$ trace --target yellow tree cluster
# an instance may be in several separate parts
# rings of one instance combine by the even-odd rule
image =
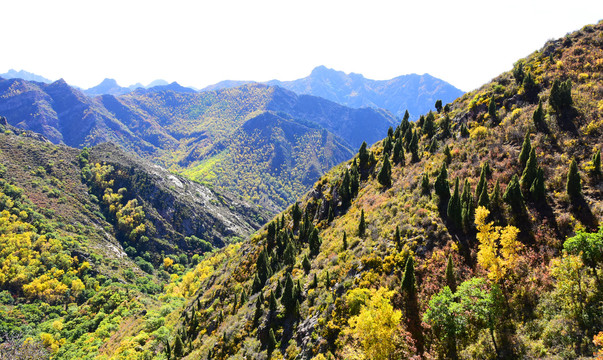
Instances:
[[[523,246],[517,239],[519,229],[510,225],[503,228],[499,226],[494,226],[492,222],[486,222],[490,212],[484,207],[480,207],[476,210],[475,217],[475,222],[477,229],[477,239],[479,243],[477,258],[478,262],[488,273],[489,279],[497,283],[506,278],[513,270],[516,266],[519,258],[519,254]]]

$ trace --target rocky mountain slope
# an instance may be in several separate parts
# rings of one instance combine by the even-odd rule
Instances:
[[[417,123],[402,122],[387,138],[323,175],[307,195],[272,221],[264,229],[244,243],[224,250],[175,283],[168,294],[186,297],[186,304],[167,317],[175,322],[166,345],[154,347],[147,341],[140,351],[162,351],[165,357],[226,359],[231,358],[374,358],[586,358],[601,352],[603,320],[602,265],[603,233],[599,228],[603,214],[603,187],[600,154],[603,128],[602,91],[603,23],[598,23],[547,44],[486,85],[459,98],[444,112],[427,114]],[[119,343],[125,345],[132,337],[124,336]]]
[[[413,120],[432,109],[437,100],[441,100],[445,104],[451,102],[464,93],[462,91],[447,83],[428,74],[420,75],[414,74],[404,75],[388,80],[374,80],[365,78],[360,74],[352,73],[348,74],[321,66],[314,69],[308,77],[290,81],[271,80],[265,83],[269,85],[282,87],[298,94],[318,96],[349,107],[356,108],[368,107],[385,109],[402,119],[407,110]],[[224,88],[239,86],[246,83],[245,81],[224,81],[205,88],[203,91],[216,90]]]

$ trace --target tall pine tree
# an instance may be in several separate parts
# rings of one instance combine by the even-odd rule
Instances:
[[[577,164],[575,158],[571,162],[569,171],[567,177],[566,189],[568,194],[573,201],[581,197],[582,193],[581,178],[579,173]]]
[[[453,194],[448,203],[447,214],[448,217],[454,227],[459,228],[462,226],[462,214],[461,199],[459,187],[459,180],[458,176],[455,180],[454,190]]]
[[[384,154],[382,167],[378,175],[378,180],[381,185],[385,187],[390,187],[391,185],[391,166],[389,162],[388,158],[389,157]]]
[[[364,211],[362,208],[361,213],[361,214],[358,226],[358,236],[362,238],[363,237],[365,236],[366,227]]]

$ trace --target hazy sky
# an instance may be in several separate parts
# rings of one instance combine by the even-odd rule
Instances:
[[[226,79],[266,81],[271,79],[290,80],[307,76],[315,66],[322,65],[347,72],[355,72],[374,79],[387,79],[410,73],[430,73],[468,92],[513,66],[513,62],[542,47],[548,39],[557,38],[603,18],[603,0],[586,0],[426,1],[283,0],[143,1],[134,0],[72,1],[49,1],[7,0],[0,3],[1,30],[0,74],[12,68],[30,71],[54,80],[63,77],[68,83],[86,88],[96,85],[106,77],[114,78],[123,86],[139,82],[145,84],[159,78],[189,86],[202,87]]]

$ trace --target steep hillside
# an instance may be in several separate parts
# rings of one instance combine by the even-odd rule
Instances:
[[[366,79],[360,74],[352,73],[348,74],[321,66],[314,69],[308,77],[290,81],[271,80],[265,83],[269,85],[282,87],[296,93],[321,97],[343,105],[355,108],[371,107],[385,109],[402,118],[407,110],[412,119],[416,119],[433,108],[436,101],[441,99],[444,104],[451,102],[464,93],[462,91],[447,83],[428,74],[420,75],[414,74],[404,75],[388,80],[378,80]],[[239,86],[249,82],[241,81],[224,81],[217,84],[207,87],[201,91],[217,90],[230,87]]]
[[[255,201],[273,212],[278,212],[307,190],[311,184],[331,166],[350,157],[350,148],[358,148],[363,141],[371,143],[381,138],[394,123],[394,117],[385,111],[369,109],[351,109],[317,97],[299,96],[283,89],[256,84],[213,92],[198,93],[174,83],[163,87],[140,89],[123,96],[104,95],[92,99],[61,81],[47,85],[17,80],[0,80],[0,110],[12,125],[41,133],[55,143],[62,143],[75,147],[92,146],[108,140],[174,171],[183,172],[208,184]],[[282,128],[250,133],[252,129],[243,125],[266,111],[279,113],[279,117],[288,120],[287,124],[296,123],[294,133]],[[265,148],[269,152],[278,152],[277,162],[271,162],[272,155],[261,159],[253,151],[262,142],[268,146],[279,139],[266,138],[258,139],[260,135],[270,136],[281,132],[289,136],[281,147],[301,149],[294,151]],[[220,160],[236,158],[236,162],[223,164]],[[319,128],[324,130],[316,141]],[[287,164],[286,169],[279,168],[281,163]],[[286,124],[279,122],[272,125],[279,126]]]
[[[168,316],[176,323],[162,352],[169,358],[304,358],[386,359],[395,358],[585,358],[602,349],[603,267],[603,231],[599,228],[603,214],[603,186],[600,159],[603,125],[603,61],[603,22],[547,43],[544,48],[517,62],[513,70],[461,98],[440,113],[427,114],[415,123],[402,122],[387,138],[325,174],[299,202],[282,213],[251,239],[214,255],[170,287],[166,295],[188,297],[185,306]],[[126,344],[133,338],[125,336],[115,343]],[[139,351],[153,351],[148,342]]]
[[[102,342],[107,331],[101,320],[118,322],[131,309],[144,307],[154,301],[154,294],[159,294],[173,274],[181,274],[211,251],[247,237],[266,221],[266,214],[250,204],[216,192],[143,160],[134,158],[108,143],[91,149],[80,150],[61,145],[54,145],[40,135],[12,127],[0,116],[0,357],[23,358],[26,351],[39,351],[38,359],[47,358],[47,352],[54,351],[67,342],[66,349],[78,342],[95,338]],[[40,336],[40,340],[27,343],[20,348],[10,348],[19,344],[19,336]],[[53,334],[59,322],[64,335]]]

